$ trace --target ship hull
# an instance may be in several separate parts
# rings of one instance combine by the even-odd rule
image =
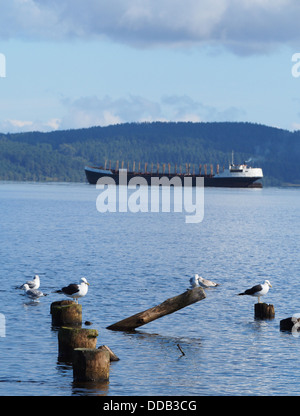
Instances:
[[[262,178],[258,177],[240,177],[234,176],[230,177],[213,175],[194,175],[174,174],[146,173],[142,173],[126,172],[126,180],[127,185],[132,178],[143,178],[146,185],[153,185],[154,181],[154,178],[167,178],[166,185],[169,185],[171,180],[176,177],[180,178],[183,186],[196,186],[197,182],[197,178],[204,178],[204,187],[218,187],[241,188],[262,188],[262,184],[256,181]],[[111,171],[107,171],[91,167],[86,167],[85,170],[87,181],[91,184],[97,184],[97,181],[101,178],[111,178],[117,186],[120,182],[120,177],[119,172]],[[161,185],[165,185],[162,182]]]

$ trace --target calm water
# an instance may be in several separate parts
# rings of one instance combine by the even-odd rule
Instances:
[[[0,184],[1,264],[0,311],[6,318],[6,337],[0,337],[0,395],[84,395],[88,394],[125,395],[300,395],[300,338],[279,331],[279,320],[300,312],[299,287],[300,189],[269,189],[255,190],[205,189],[205,214],[203,222],[196,224],[185,224],[184,213],[99,213],[96,209],[96,199],[100,191],[87,184],[1,183]],[[57,332],[51,328],[50,303],[63,297],[51,292],[83,276],[91,283],[88,294],[83,300],[83,321],[90,320],[99,332],[97,346],[107,344],[121,360],[111,364],[109,384],[80,386],[73,384],[72,366],[57,361]],[[186,290],[189,278],[197,273],[222,284],[217,288],[206,291],[206,299],[145,326],[135,333],[111,332],[106,327],[124,318],[153,306]],[[235,296],[241,291],[268,278],[273,286],[264,300],[275,305],[276,318],[270,321],[256,321],[253,317],[254,298]],[[41,275],[41,290],[50,295],[31,305],[16,287],[36,273]],[[181,356],[177,343],[186,355]]]

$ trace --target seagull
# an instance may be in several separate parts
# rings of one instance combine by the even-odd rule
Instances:
[[[240,295],[247,295],[254,296],[258,297],[258,303],[260,303],[260,297],[268,293],[270,287],[272,287],[271,282],[270,284],[269,280],[265,280],[264,284],[260,284],[256,285],[251,288],[244,291],[244,292],[237,294]]]
[[[85,277],[82,277],[79,284],[69,284],[68,286],[64,287],[60,290],[56,291],[56,293],[62,293],[69,297],[72,297],[78,304],[78,298],[85,296],[87,294],[88,290],[89,283],[87,281]]]
[[[31,289],[27,283],[24,284],[24,288],[27,297],[33,300],[38,300],[40,297],[47,296],[47,295],[40,291],[36,289]]]
[[[36,274],[33,279],[34,280],[28,281],[19,287],[17,288],[21,289],[25,289],[25,284],[27,284],[29,288],[29,289],[33,289],[35,290],[39,288],[40,286],[40,279],[39,275]]]
[[[197,274],[195,274],[194,278],[192,278],[190,279],[190,283],[192,287],[202,286],[204,288],[214,287],[219,286],[219,284],[209,280],[202,277]]]

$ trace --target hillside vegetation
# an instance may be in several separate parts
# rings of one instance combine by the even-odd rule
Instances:
[[[251,166],[262,167],[264,174],[264,185],[300,184],[300,131],[293,132],[257,124],[229,122],[198,123],[184,122],[155,122],[151,123],[129,123],[104,127],[94,127],[83,129],[56,131],[46,133],[36,132],[12,134],[0,134],[0,180],[43,181],[85,181],[84,165],[104,165],[105,160],[111,160],[114,167],[116,161],[123,161],[126,168],[128,162],[137,164],[168,163],[185,166],[185,163],[198,164],[219,164],[227,167],[234,149],[235,162],[252,159]]]

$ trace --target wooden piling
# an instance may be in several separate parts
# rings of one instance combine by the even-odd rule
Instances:
[[[280,330],[283,331],[290,331],[295,333],[296,332],[300,332],[300,318],[299,314],[298,314],[291,317],[286,318],[280,321]]]
[[[292,317],[288,317],[290,318],[286,318],[280,321],[280,330],[283,331],[291,331],[294,325],[294,323],[292,319]]]
[[[273,305],[264,303],[256,303],[254,306],[254,315],[256,319],[273,319],[275,316],[275,310]]]
[[[58,341],[59,359],[70,361],[72,360],[72,356],[74,348],[95,348],[97,341],[98,331],[94,329],[80,328],[64,327],[60,327],[58,334]]]
[[[103,349],[81,348],[75,348],[73,352],[73,378],[75,382],[87,382],[91,381],[93,382],[104,381],[109,379],[110,362],[110,356],[109,352]]]
[[[191,290],[188,290],[180,295],[171,298],[156,306],[139,313],[127,318],[107,327],[107,329],[113,330],[126,331],[131,331],[138,327],[146,324],[161,317],[174,312],[185,307],[201,300],[206,297],[204,290],[200,287],[197,287]]]
[[[64,300],[62,301],[57,301],[52,303],[50,307],[50,313],[52,316],[52,326],[74,326],[82,324],[82,305],[78,304],[71,300]]]

